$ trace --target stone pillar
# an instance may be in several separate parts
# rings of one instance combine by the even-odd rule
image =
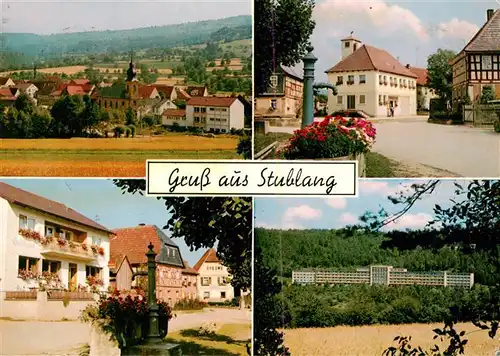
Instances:
[[[303,114],[302,123],[301,127],[303,128],[313,123],[314,117],[314,95],[313,91],[314,75],[314,67],[315,63],[318,59],[312,54],[313,48],[311,45],[308,49],[308,53],[303,59],[304,66],[303,99]]]

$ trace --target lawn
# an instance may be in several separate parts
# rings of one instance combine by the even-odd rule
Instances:
[[[285,330],[285,343],[290,349],[291,355],[302,356],[314,355],[321,356],[333,355],[340,356],[353,356],[357,355],[370,356],[377,356],[382,355],[383,351],[391,346],[395,346],[393,339],[397,336],[412,336],[411,343],[413,347],[421,346],[425,351],[437,344],[445,346],[437,340],[433,340],[434,334],[432,330],[436,328],[442,328],[444,324],[408,324],[406,325],[378,325],[355,327],[340,326],[332,328],[314,328]],[[485,330],[480,331],[470,323],[456,324],[456,331],[472,332],[464,337],[469,340],[465,348],[465,356],[493,355],[500,347],[500,338],[493,339],[489,338]],[[443,350],[444,346],[439,348]]]
[[[373,152],[368,152],[366,155],[366,178],[389,178],[397,176],[394,171],[396,163],[388,158],[380,154]]]
[[[260,133],[256,133],[254,140],[254,153],[256,154],[271,144],[276,141],[281,142],[288,140],[293,135],[286,133],[270,133],[264,134]],[[275,158],[272,153],[270,156],[266,157],[266,159],[273,159]]]
[[[145,159],[242,159],[236,152],[236,148],[238,141],[237,137],[227,136],[212,138],[175,134],[171,134],[161,137],[154,137],[110,139],[87,139],[83,138],[63,139],[0,139],[0,176],[55,176],[114,177],[145,177]]]
[[[167,337],[166,341],[172,343],[180,344],[183,355],[215,355],[226,356],[247,355],[247,343],[249,343],[251,338],[251,324],[223,324],[216,333],[210,334],[200,334],[199,329],[188,329],[177,332],[169,333]]]

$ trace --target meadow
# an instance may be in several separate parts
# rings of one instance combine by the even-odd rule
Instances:
[[[141,137],[116,139],[112,138],[106,139],[73,138],[69,139],[0,139],[0,176],[53,176],[116,177],[143,177],[145,173],[145,159],[236,159],[241,158],[236,154],[237,138],[230,135],[211,138],[178,134],[169,134],[161,137]]]
[[[434,334],[432,330],[436,328],[443,328],[443,323],[429,324],[380,325],[350,327],[346,326],[341,326],[326,328],[312,328],[290,329],[284,330],[285,345],[289,348],[292,355],[303,356],[311,355],[322,356],[332,355],[341,356],[353,356],[357,355],[370,356],[380,356],[388,347],[397,345],[393,341],[396,336],[412,336],[411,345],[415,347],[421,346],[425,351],[437,344],[443,351],[448,344],[439,342],[439,339],[433,340]],[[500,340],[499,336],[494,339],[489,338],[486,330],[480,330],[470,323],[461,323],[456,325],[456,331],[467,331],[465,338],[469,340],[465,350],[465,355],[472,356],[493,356],[500,347]]]

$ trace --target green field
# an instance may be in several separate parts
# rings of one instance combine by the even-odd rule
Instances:
[[[219,46],[225,51],[232,51],[235,55],[236,57],[241,58],[245,58],[251,55],[252,47],[252,40],[250,39],[243,39],[245,40],[240,40],[224,43],[223,43]]]

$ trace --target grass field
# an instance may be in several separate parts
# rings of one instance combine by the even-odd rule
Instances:
[[[306,356],[310,355],[323,356],[331,355],[340,356],[372,356],[381,356],[384,350],[391,346],[395,346],[393,341],[396,336],[412,336],[411,343],[413,347],[421,346],[424,350],[428,350],[436,344],[443,350],[442,344],[438,340],[433,340],[434,333],[431,331],[435,328],[442,328],[444,324],[410,324],[408,325],[380,325],[356,327],[314,328],[285,330],[285,343],[290,349],[291,354],[295,356]],[[469,340],[464,352],[466,356],[495,356],[495,351],[500,350],[500,337],[493,339],[489,338],[485,330],[480,331],[470,323],[457,324],[456,330],[470,332],[465,338]]]
[[[63,139],[0,139],[0,176],[73,176],[96,177],[143,177],[145,173],[145,159],[237,159],[241,158],[235,153],[238,139],[231,136],[212,138],[174,134],[161,137],[129,138],[113,139],[87,139],[83,138]]]
[[[168,342],[180,344],[183,355],[215,355],[226,356],[247,355],[246,345],[251,339],[251,324],[224,324],[215,334],[207,335],[200,335],[197,329],[189,329],[178,332],[169,333],[166,340]]]

